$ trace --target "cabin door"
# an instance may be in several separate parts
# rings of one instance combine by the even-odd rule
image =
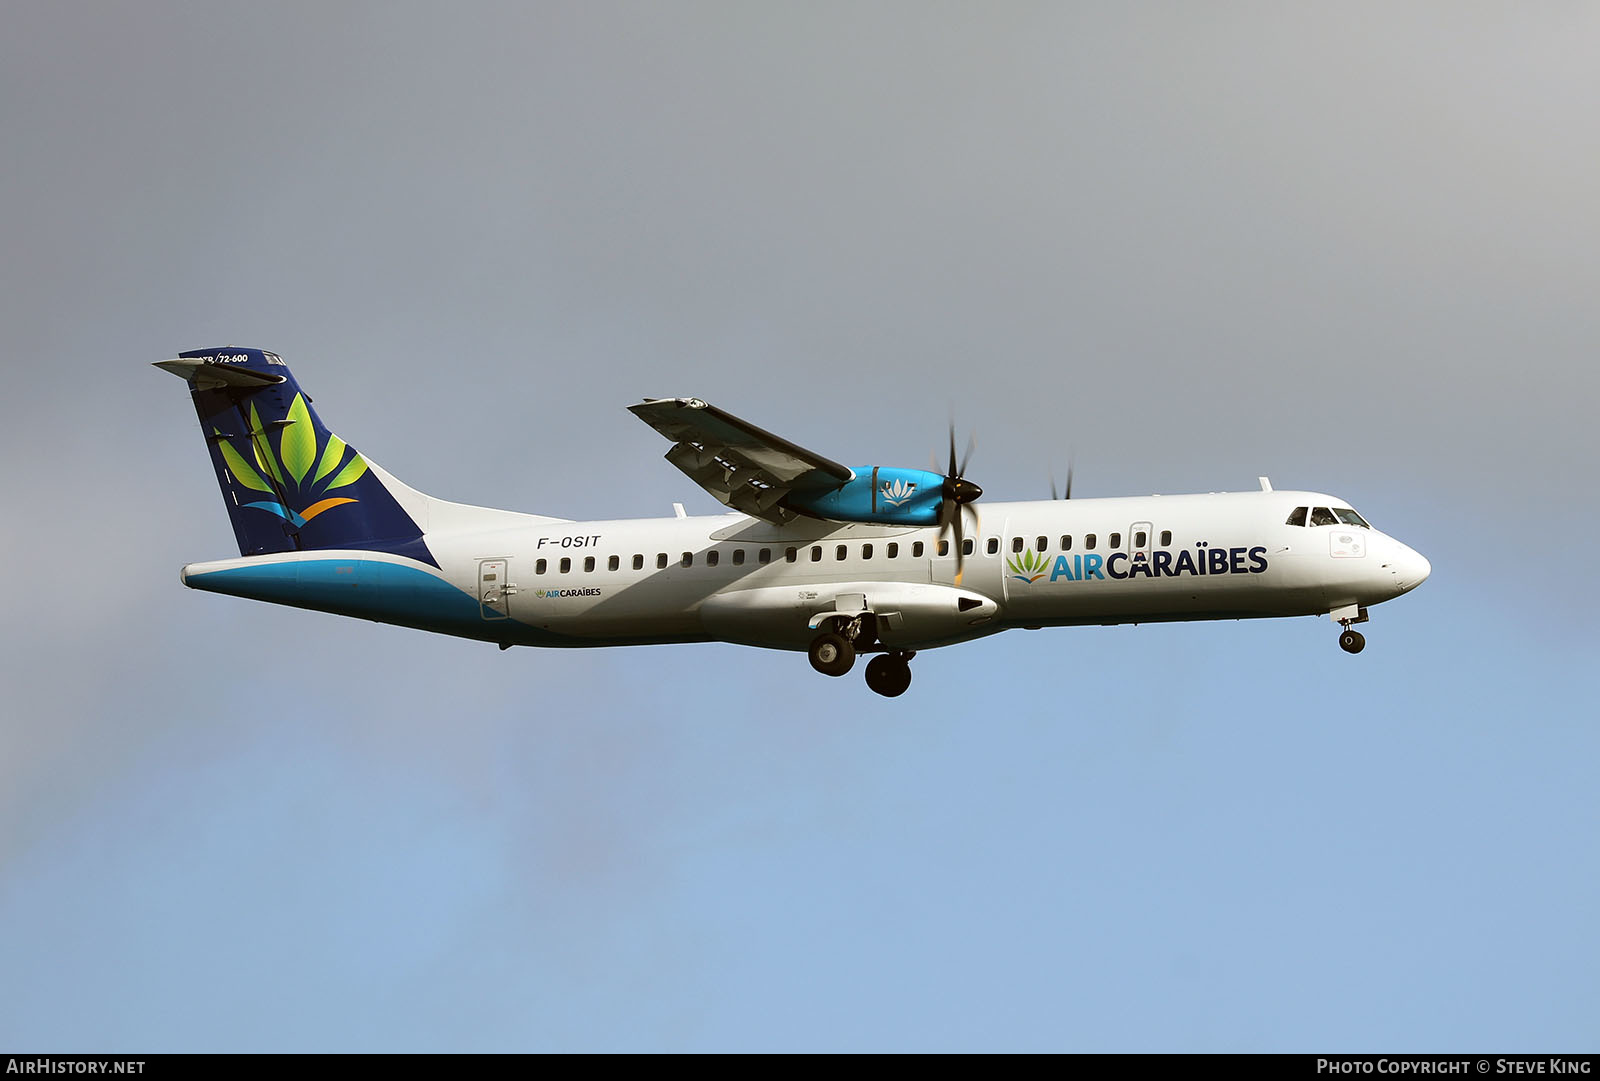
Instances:
[[[501,620],[509,618],[509,597],[516,592],[516,586],[508,581],[509,561],[504,559],[480,560],[479,575],[480,616],[486,620]]]

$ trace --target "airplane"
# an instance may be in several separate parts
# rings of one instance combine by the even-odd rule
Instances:
[[[279,354],[231,347],[187,352],[155,365],[187,381],[241,556],[185,565],[180,580],[193,588],[511,646],[587,647],[713,641],[807,653],[816,672],[842,677],[864,653],[868,688],[890,698],[907,691],[916,654],[1012,629],[1325,615],[1340,626],[1340,647],[1359,654],[1369,607],[1407,593],[1430,576],[1428,559],[1373,527],[1342,498],[1316,492],[1275,490],[1264,476],[1257,491],[1122,498],[1071,498],[1071,472],[1061,499],[979,504],[983,489],[965,476],[973,445],[958,463],[952,424],[947,471],[839,464],[695,398],[646,399],[630,410],[672,443],[665,458],[730,509],[719,515],[689,516],[678,503],[672,518],[586,522],[454,503],[428,496],[400,482],[326,428]]]

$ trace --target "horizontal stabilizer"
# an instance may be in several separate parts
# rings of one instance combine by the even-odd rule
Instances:
[[[185,359],[176,359],[154,362],[154,366],[161,368],[188,381],[198,390],[219,389],[224,387],[257,388],[285,382],[285,376],[245,368],[218,364],[208,360],[195,358]]]

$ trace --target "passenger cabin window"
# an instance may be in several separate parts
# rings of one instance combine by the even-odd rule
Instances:
[[[1335,525],[1339,522],[1328,507],[1314,507],[1311,512],[1310,526],[1322,526]]]
[[[547,561],[544,559],[537,559],[535,566],[535,574],[542,575],[546,573],[547,567]]]
[[[1066,551],[1072,549],[1072,537],[1069,535],[1063,535],[1060,539],[1061,550]]]
[[[665,553],[658,553],[656,564],[658,569],[664,569],[668,566],[669,560],[669,556]]]
[[[1109,547],[1113,549],[1120,548],[1121,546],[1121,536],[1120,532],[1115,532],[1109,536]]]
[[[616,555],[613,555],[608,558],[608,570],[613,571],[618,571],[620,564],[620,557]]]
[[[789,563],[795,563],[798,559],[798,549],[794,547],[789,547],[785,549],[785,560]]]
[[[745,553],[743,549],[735,549],[732,554],[732,563],[736,566],[743,565],[745,561]]]
[[[950,544],[948,540],[941,539],[938,544],[937,554],[942,557],[949,555]]]
[[[693,564],[693,552],[682,552],[680,560],[680,565],[685,568],[690,568]]]
[[[837,561],[844,561],[847,557],[847,545],[841,544],[836,545],[835,557]]]
[[[1093,550],[1096,548],[1097,538],[1095,534],[1092,533],[1085,536],[1085,548],[1088,550]]]
[[[862,545],[862,558],[865,560],[871,559],[873,554],[873,545],[869,543]]]
[[[1306,523],[1306,517],[1308,508],[1304,506],[1300,506],[1295,508],[1290,514],[1285,524],[1292,526],[1304,526]]]
[[[594,557],[590,556],[585,558],[584,563],[584,571],[587,573],[593,572],[595,568],[596,562]]]
[[[1011,549],[1014,553],[1019,553],[1023,550],[1024,542],[1023,538],[1019,536],[1013,538]]]
[[[707,552],[705,557],[707,566],[713,567],[718,565],[720,557],[719,551],[713,548]]]
[[[568,557],[564,557],[560,560],[559,567],[559,572],[563,574],[569,573],[571,569],[571,559]]]
[[[923,557],[925,550],[925,544],[921,541],[914,541],[912,547],[912,558],[919,558]]]
[[[771,549],[767,548],[761,548],[758,553],[758,563],[764,565],[770,563],[772,554]]]
[[[1170,546],[1172,542],[1172,534],[1170,530],[1163,530],[1160,536],[1160,544],[1164,547]]]
[[[1047,537],[1043,536],[1038,536],[1036,539],[1036,550],[1042,552],[1046,550],[1047,546]]]
[[[811,549],[811,561],[816,562],[820,562],[822,558],[822,546],[813,546]]]
[[[1134,539],[1134,547],[1141,549],[1145,547],[1147,543],[1147,534],[1141,530],[1135,532]]]
[[[968,538],[963,541],[962,550],[962,555],[972,555],[975,548],[975,543],[972,538]]]
[[[634,554],[632,562],[632,569],[636,571],[642,570],[644,566],[644,556],[641,554]]]
[[[997,554],[999,547],[999,537],[990,537],[986,543],[986,550],[987,554],[992,555]]]
[[[897,542],[888,542],[885,553],[887,558],[893,559],[898,557],[899,547]]]

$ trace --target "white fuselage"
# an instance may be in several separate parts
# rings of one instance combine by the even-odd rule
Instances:
[[[1310,492],[1264,492],[980,504],[966,512],[965,536],[972,549],[958,568],[952,532],[802,519],[781,526],[739,515],[582,522],[501,513],[485,528],[454,527],[424,535],[439,568],[372,551],[317,551],[192,564],[183,573],[190,586],[509,644],[587,646],[716,640],[803,651],[829,613],[874,612],[886,646],[911,650],[953,643],[1014,628],[1349,613],[1400,595],[1428,576],[1428,561],[1404,544],[1373,529],[1348,525],[1288,525],[1286,519],[1295,507],[1347,505],[1334,497]]]

